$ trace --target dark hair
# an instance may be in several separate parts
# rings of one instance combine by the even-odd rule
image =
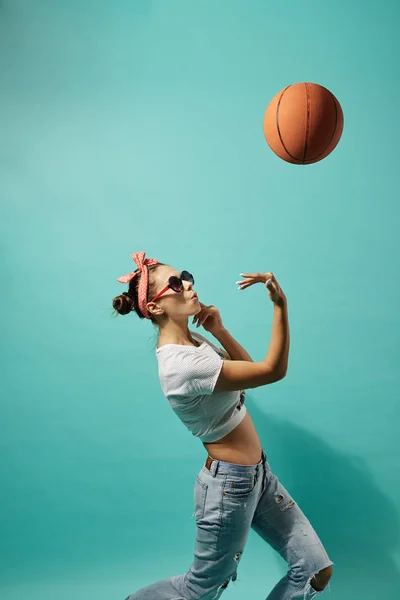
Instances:
[[[113,299],[113,307],[118,314],[123,315],[128,314],[134,310],[139,317],[139,318],[144,319],[145,318],[138,306],[138,290],[141,274],[131,279],[128,291],[121,294]],[[156,296],[156,287],[154,278],[152,275],[158,266],[164,266],[162,262],[148,267],[149,275],[149,281],[147,293],[147,299]],[[150,313],[151,320],[154,324],[158,324],[156,318]]]

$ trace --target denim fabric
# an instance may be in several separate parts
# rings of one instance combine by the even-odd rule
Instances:
[[[286,574],[268,595],[266,600],[311,600],[320,594],[310,584],[311,578],[321,570],[333,564],[309,521],[271,470],[264,451],[258,465],[240,465],[214,460],[209,471],[204,465],[197,476],[194,492],[194,499],[196,522],[196,542],[193,562],[186,573],[159,581],[128,596],[125,600],[218,600],[231,581],[236,581],[238,567],[251,527],[286,560],[289,568]]]

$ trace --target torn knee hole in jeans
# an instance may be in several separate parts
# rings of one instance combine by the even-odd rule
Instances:
[[[237,578],[237,573],[236,571],[228,577],[223,584],[222,584],[218,587],[216,595],[214,598],[215,600],[220,597],[219,596],[218,594],[227,588],[231,580],[235,582]],[[234,561],[238,564],[242,555],[243,551],[240,551],[234,554]]]
[[[213,600],[217,600],[219,597],[220,591],[222,594],[222,591],[226,589],[230,581],[230,576],[222,585],[218,587],[216,594],[213,599]]]
[[[309,598],[313,599],[320,595],[325,589],[330,590],[330,577],[326,578],[322,574],[328,567],[333,565],[335,563],[330,562],[328,566],[320,571],[311,576],[308,580],[304,592],[304,599],[309,599]],[[313,580],[319,584],[318,577],[321,581],[319,588],[321,584],[323,588],[319,589],[315,588],[312,582]]]

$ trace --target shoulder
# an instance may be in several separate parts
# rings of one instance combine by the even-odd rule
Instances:
[[[211,394],[223,365],[223,361],[219,355],[208,346],[204,344],[204,347],[200,348],[192,346],[184,347],[175,347],[172,351],[165,348],[165,351],[158,353],[159,359],[159,375],[162,387],[164,391],[167,395],[178,397],[189,397],[207,394]]]
[[[177,371],[181,374],[185,369],[190,370],[198,370],[203,365],[207,365],[211,363],[220,362],[221,358],[210,346],[204,345],[203,347],[187,346],[169,346],[165,345],[157,354],[159,366],[168,371]]]

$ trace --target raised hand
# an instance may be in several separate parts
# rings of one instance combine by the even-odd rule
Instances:
[[[223,325],[221,317],[219,311],[215,306],[211,305],[208,306],[200,302],[199,303],[201,307],[201,311],[194,316],[192,323],[198,327],[202,325],[204,329],[214,335],[217,331],[223,329]]]
[[[245,289],[256,283],[263,283],[267,288],[270,300],[279,306],[284,306],[286,302],[286,297],[284,293],[272,272],[262,273],[256,272],[254,273],[243,273],[239,274],[245,279],[236,282],[239,287],[239,291]]]

